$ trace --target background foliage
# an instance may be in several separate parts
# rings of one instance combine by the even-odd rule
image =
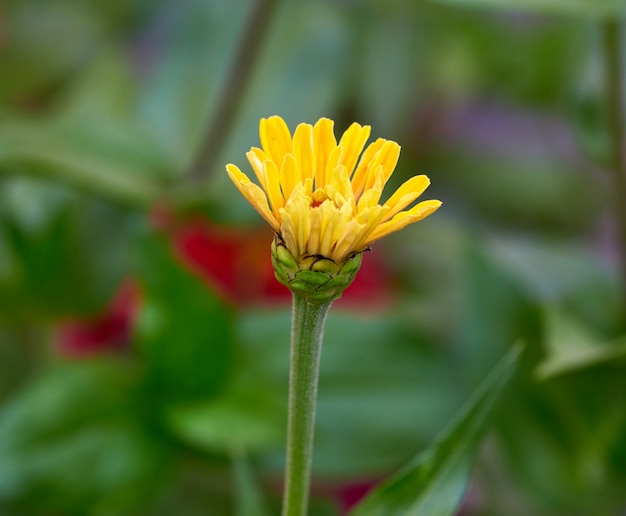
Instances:
[[[83,2],[6,1],[0,15],[0,513],[18,516],[61,514],[120,515],[274,514],[280,502],[288,361],[289,298],[273,280],[269,262],[269,234],[226,177],[224,163],[245,164],[244,152],[258,141],[258,118],[278,113],[291,125],[329,115],[340,132],[354,120],[372,125],[372,134],[397,140],[403,148],[395,182],[419,171],[434,181],[427,195],[445,202],[438,214],[374,246],[358,279],[330,314],[322,361],[312,514],[342,514],[361,494],[430,443],[515,340],[526,342],[521,370],[496,411],[472,473],[460,513],[488,515],[616,514],[626,509],[625,300],[620,297],[619,245],[611,208],[601,34],[606,17],[624,14],[620,0],[323,1],[264,2],[271,13],[257,59],[224,133],[224,146],[202,141],[206,126],[224,103],[223,90],[254,2],[189,1]],[[189,174],[200,148],[208,146],[212,163]]]

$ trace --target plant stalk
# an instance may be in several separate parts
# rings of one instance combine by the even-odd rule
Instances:
[[[624,111],[623,91],[624,87],[622,62],[623,58],[621,45],[622,41],[622,34],[620,21],[614,17],[605,21],[603,25],[603,49],[605,61],[605,94],[610,140],[610,160],[612,176],[612,200],[615,220],[617,225],[618,237],[623,312],[626,319],[626,161],[623,147],[625,134],[623,117]]]
[[[203,135],[200,146],[188,170],[188,178],[197,181],[210,174],[232,130],[237,114],[242,103],[254,69],[259,57],[279,0],[254,0],[240,41],[227,76],[217,100],[214,113],[209,122]]]
[[[318,376],[325,320],[332,301],[320,304],[313,303],[294,293],[293,300],[289,392],[289,404],[287,438],[287,454],[282,516],[305,516],[307,512],[313,448]]]

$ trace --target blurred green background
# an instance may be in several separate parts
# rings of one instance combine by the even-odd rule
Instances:
[[[602,37],[607,18],[623,15],[623,1],[409,1],[107,1],[4,1],[0,16],[0,513],[7,516],[94,515],[237,515],[276,514],[280,503],[288,368],[289,296],[273,280],[269,262],[269,231],[228,180],[223,167],[229,161],[248,171],[244,153],[258,142],[258,119],[277,113],[291,126],[329,116],[340,134],[352,121],[372,125],[372,136],[397,140],[404,150],[390,188],[415,173],[428,173],[433,183],[424,197],[443,200],[439,213],[375,245],[359,278],[329,315],[322,360],[311,514],[339,515],[368,487],[394,470],[431,442],[501,355],[520,339],[526,343],[522,370],[500,405],[481,449],[460,515],[612,515],[626,512],[626,325],[616,221],[612,211]],[[250,26],[257,30],[250,47],[239,51]],[[243,82],[227,82],[235,65]],[[226,114],[216,133],[205,130]]]

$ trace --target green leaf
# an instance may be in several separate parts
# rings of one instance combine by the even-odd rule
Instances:
[[[177,405],[168,411],[167,419],[170,426],[180,438],[191,444],[213,452],[235,450],[256,451],[278,446],[283,442],[286,416],[277,404],[272,394],[268,393],[258,381],[243,390],[237,386],[227,386],[219,396],[209,400]]]
[[[511,378],[516,368],[522,347],[518,345],[513,347],[494,369],[479,387],[451,427],[430,447],[418,455],[400,471],[378,487],[352,512],[352,516],[368,516],[417,515],[440,516],[453,514],[462,496],[466,486],[472,461],[483,432],[487,425],[491,411],[502,390]]]
[[[539,318],[534,307],[528,300],[510,273],[495,261],[486,239],[476,232],[465,237],[462,270],[462,275],[460,280],[462,305],[461,314],[461,325],[459,329],[459,340],[462,344],[459,351],[459,359],[463,362],[463,367],[458,374],[466,374],[475,384],[487,374],[487,364],[494,363],[503,352],[504,343],[522,339],[529,344],[528,352],[534,351],[532,346],[539,326]]]
[[[133,369],[122,363],[93,361],[76,364],[57,365],[32,380],[25,389],[9,400],[0,411],[0,502],[15,504],[23,510],[29,508],[62,514],[84,514],[99,510],[103,514],[120,514],[119,510],[147,503],[158,493],[169,466],[169,453],[155,441],[137,416],[140,412],[137,402]]]
[[[626,360],[603,363],[551,377],[545,382],[524,383],[519,390],[513,390],[499,411],[496,445],[504,462],[496,482],[489,481],[489,485],[500,498],[500,507],[493,509],[492,514],[509,514],[513,498],[519,514],[618,514],[623,506],[626,458],[624,435],[626,428],[623,393],[626,389]]]
[[[16,178],[4,183],[0,198],[0,273],[0,320],[17,320],[32,326],[33,319],[85,315],[92,316],[103,308],[128,270],[130,259],[129,247],[130,225],[133,215],[112,205],[83,197],[48,183],[27,178]]]
[[[141,131],[103,119],[91,120],[87,123],[78,118],[35,125],[17,122],[5,123],[0,131],[0,175],[26,174],[31,176],[51,179],[97,196],[132,206],[149,206],[163,191],[166,183],[164,179],[170,173],[164,165],[168,161],[156,144]]]
[[[9,395],[29,378],[29,374],[34,362],[31,351],[26,343],[30,342],[30,338],[38,334],[32,331],[32,327],[11,329],[0,326],[0,407]]]
[[[431,2],[451,5],[460,7],[493,8],[504,9],[514,11],[526,11],[544,13],[555,13],[560,14],[602,17],[607,16],[616,16],[623,14],[625,7],[624,0],[428,0]]]
[[[579,321],[556,309],[548,309],[546,313],[546,334],[547,357],[539,365],[536,370],[537,377],[544,380],[566,373],[603,364],[615,360],[626,360],[626,336],[620,338],[609,343],[595,335]]]
[[[165,238],[147,237],[142,246],[139,262],[139,276],[146,296],[138,318],[135,338],[145,358],[148,367],[147,385],[154,397],[188,401],[208,398],[215,394],[224,382],[229,372],[232,352],[232,316],[223,301],[198,277],[186,270],[181,262],[177,262],[173,252]]]

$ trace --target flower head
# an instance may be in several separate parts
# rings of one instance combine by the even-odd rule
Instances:
[[[255,184],[237,166],[230,164],[226,167],[230,178],[244,196],[270,225],[277,235],[276,245],[288,252],[298,270],[311,269],[316,263],[319,270],[334,269],[327,274],[335,275],[350,261],[359,255],[373,242],[429,215],[439,208],[441,202],[437,200],[423,201],[409,208],[431,183],[426,175],[415,176],[408,180],[381,205],[380,201],[384,187],[394,170],[399,157],[400,147],[396,142],[379,138],[364,149],[370,134],[370,127],[354,123],[349,127],[337,142],[333,129],[333,121],[323,117],[313,126],[305,123],[299,124],[292,136],[284,120],[276,115],[260,121],[261,148],[253,147],[246,155],[259,183]]]

